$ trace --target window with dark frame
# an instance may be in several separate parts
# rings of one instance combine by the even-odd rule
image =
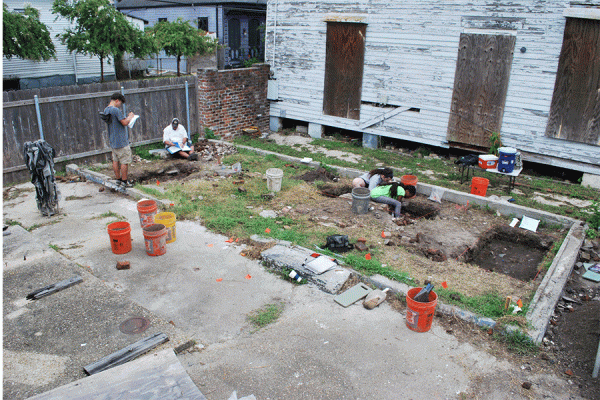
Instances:
[[[197,20],[197,26],[199,30],[202,30],[208,32],[208,17],[198,17]]]
[[[161,22],[167,22],[167,18],[165,17],[161,18],[158,18],[158,22],[160,23]]]

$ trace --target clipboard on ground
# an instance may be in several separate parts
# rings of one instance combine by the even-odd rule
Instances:
[[[363,283],[358,283],[358,284],[349,289],[342,293],[334,297],[334,301],[344,307],[347,307],[352,304],[362,299],[368,295],[371,291],[373,290]]]

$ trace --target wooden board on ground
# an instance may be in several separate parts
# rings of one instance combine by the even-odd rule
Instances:
[[[167,349],[159,352],[142,357],[124,364],[29,398],[28,400],[43,400],[66,399],[70,400],[99,399],[111,400],[124,399],[155,399],[206,400],[206,398],[195,385],[180,363],[172,349]]]

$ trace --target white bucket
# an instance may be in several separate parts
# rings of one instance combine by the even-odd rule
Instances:
[[[281,189],[282,180],[283,176],[283,170],[276,168],[271,168],[266,171],[267,183],[267,187],[269,191],[274,192],[279,192]]]

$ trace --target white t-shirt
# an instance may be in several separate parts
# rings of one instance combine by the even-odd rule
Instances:
[[[163,132],[163,142],[170,141],[170,142],[183,144],[183,138],[187,138],[187,132],[185,128],[184,128],[180,123],[175,131],[172,127],[172,125],[168,125]]]

